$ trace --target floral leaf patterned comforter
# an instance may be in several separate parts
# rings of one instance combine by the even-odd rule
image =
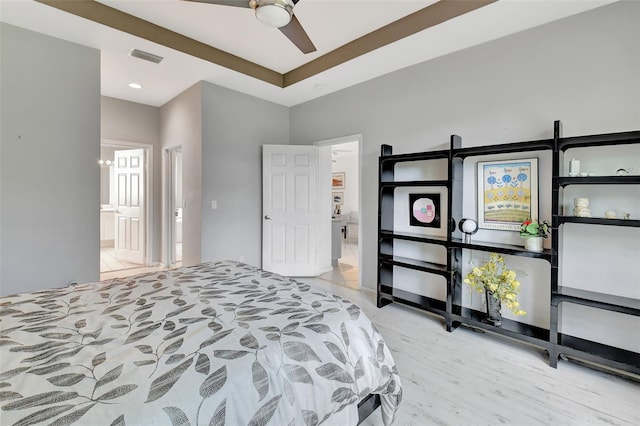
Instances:
[[[399,377],[391,355],[380,334],[356,304],[306,285],[241,263],[217,262],[127,278],[0,298],[0,424],[5,425],[229,425],[354,425],[358,422],[357,403],[370,393],[380,394],[384,424],[391,424],[402,395]]]

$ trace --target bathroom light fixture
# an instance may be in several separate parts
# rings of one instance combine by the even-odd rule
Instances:
[[[128,83],[128,85],[129,87],[135,89],[140,89],[144,87],[141,84],[133,82]]]
[[[99,165],[103,165],[110,166],[115,163],[111,160],[104,160],[100,159],[98,162]]]

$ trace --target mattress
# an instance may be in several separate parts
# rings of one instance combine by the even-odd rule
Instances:
[[[340,297],[320,291],[307,284],[240,263],[225,261],[101,282],[21,294],[0,299],[0,421],[1,425],[65,424],[148,425],[355,425],[358,421],[357,404],[370,394],[380,394],[382,422],[391,425],[402,396],[401,382],[391,354],[380,333],[358,306]]]

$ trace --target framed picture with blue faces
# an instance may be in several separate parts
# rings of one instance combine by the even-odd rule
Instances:
[[[411,226],[415,226],[435,228],[440,228],[441,224],[440,194],[409,194],[409,223]]]
[[[528,218],[538,219],[538,159],[533,157],[528,159],[478,162],[477,169],[478,174],[477,178],[478,186],[477,194],[478,214],[478,228],[500,230],[519,231],[521,223]]]

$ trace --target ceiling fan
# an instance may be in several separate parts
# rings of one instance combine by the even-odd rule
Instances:
[[[263,23],[269,26],[276,27],[305,54],[316,51],[316,47],[313,44],[300,23],[295,16],[293,11],[294,7],[300,0],[225,0],[220,1],[216,0],[184,0],[189,1],[212,4],[240,7],[254,9],[256,18]]]

